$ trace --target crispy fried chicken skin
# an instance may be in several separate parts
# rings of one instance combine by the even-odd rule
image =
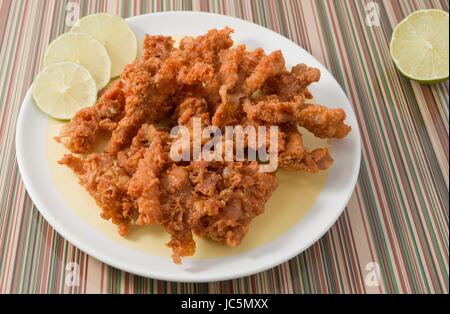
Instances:
[[[309,85],[320,80],[320,70],[300,64],[287,70],[281,51],[277,50],[267,54],[260,48],[249,51],[245,45],[234,46],[231,37],[233,30],[227,27],[220,30],[213,29],[199,37],[184,37],[177,48],[172,37],[145,35],[142,56],[125,67],[118,80],[101,92],[95,106],[79,110],[71,121],[63,126],[56,140],[66,146],[74,154],[67,154],[58,162],[73,170],[79,180],[101,208],[101,217],[117,225],[120,234],[125,237],[129,228],[152,224],[161,225],[171,236],[168,246],[172,249],[174,263],[181,263],[182,257],[194,255],[195,251],[194,235],[207,238],[231,246],[238,246],[247,233],[252,219],[264,212],[265,205],[277,186],[276,172],[260,172],[262,166],[258,160],[228,161],[174,161],[169,154],[175,139],[169,135],[170,127],[181,126],[192,131],[195,119],[199,120],[202,127],[213,126],[222,130],[227,126],[277,126],[279,131],[277,140],[278,168],[293,171],[317,172],[328,169],[333,163],[329,148],[318,148],[311,151],[304,147],[299,125],[321,138],[343,138],[352,130],[345,122],[345,112],[341,109],[333,109],[311,102],[312,96]],[[100,132],[110,132],[109,142],[103,152],[93,152]],[[192,147],[194,140],[191,136],[189,143]],[[246,138],[245,146],[251,147]]]

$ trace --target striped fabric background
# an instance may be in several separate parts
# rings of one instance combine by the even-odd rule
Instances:
[[[105,265],[81,252],[56,233],[40,215],[28,196],[20,177],[15,158],[14,140],[16,120],[23,97],[40,69],[44,50],[49,42],[68,29],[66,25],[67,1],[24,1],[0,0],[0,288],[0,292],[39,293],[254,293],[449,293],[449,82],[431,86],[419,85],[400,76],[390,59],[388,46],[392,30],[399,21],[417,9],[430,8],[449,9],[448,0],[430,0],[374,1],[378,7],[363,0],[333,1],[329,0],[247,1],[79,1],[81,16],[104,11],[124,17],[159,11],[174,10],[209,11],[238,17],[265,26],[295,41],[319,59],[337,78],[353,104],[362,131],[363,155],[360,176],[354,194],[340,219],[324,237],[304,253],[281,265],[263,273],[240,279],[206,284],[188,284],[164,282],[135,276]],[[80,265],[80,284],[77,288],[65,285],[66,267],[71,261]],[[366,9],[379,8],[379,25],[366,25]],[[379,280],[374,280],[379,269]]]

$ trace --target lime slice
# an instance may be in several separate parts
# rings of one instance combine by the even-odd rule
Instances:
[[[97,39],[105,46],[112,61],[112,66],[111,77],[116,77],[121,73],[125,65],[129,63],[135,59],[137,54],[137,41],[135,35],[126,22],[122,18],[104,13],[99,13],[84,17],[77,21],[70,31],[72,32],[85,33],[90,35]]]
[[[398,69],[407,77],[420,82],[428,84],[437,83],[448,79],[449,75],[449,14],[441,10],[420,10],[411,14],[402,21],[394,30],[390,44],[390,53]]]
[[[105,86],[109,82],[111,73],[111,61],[105,47],[97,40],[93,37],[86,34],[76,33],[66,33],[54,40],[47,48],[44,58],[44,67],[54,63],[68,61],[78,63],[86,68],[90,72],[96,83],[97,89],[99,90]]]
[[[96,100],[97,94],[97,90],[95,81],[87,69],[77,63],[71,62],[61,62],[49,65],[41,72],[37,76],[33,84],[32,91],[33,98],[37,106],[45,113],[57,119],[71,119],[77,111],[82,108],[93,105]]]

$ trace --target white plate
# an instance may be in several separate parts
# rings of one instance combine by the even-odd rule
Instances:
[[[361,149],[359,130],[354,112],[345,94],[334,78],[314,57],[294,43],[282,36],[263,27],[235,18],[213,14],[193,12],[165,12],[139,16],[126,19],[138,38],[142,38],[146,33],[171,35],[202,34],[212,28],[221,28],[228,25],[236,30],[233,36],[235,42],[247,44],[250,48],[261,47],[270,52],[277,49],[282,49],[288,68],[300,62],[319,68],[323,74],[319,83],[313,85],[311,89],[318,101],[331,107],[342,107],[347,114],[347,122],[353,129],[349,136],[342,140],[331,142],[333,156],[335,161],[329,173],[328,181],[316,202],[303,219],[287,232],[275,240],[263,246],[238,255],[206,260],[184,260],[182,265],[174,265],[170,258],[155,256],[118,244],[89,226],[66,205],[54,186],[46,161],[45,150],[45,134],[48,118],[36,108],[31,97],[31,88],[27,93],[22,105],[18,120],[16,134],[16,146],[18,165],[28,193],[39,210],[52,227],[66,239],[86,253],[112,266],[137,274],[162,280],[192,282],[198,282],[224,280],[253,274],[275,266],[299,254],[315,242],[333,225],[344,209],[353,191],[359,173]]]

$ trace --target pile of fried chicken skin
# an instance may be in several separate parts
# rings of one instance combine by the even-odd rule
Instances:
[[[177,48],[170,36],[145,36],[142,55],[124,69],[119,79],[111,83],[100,95],[96,104],[78,111],[71,121],[63,126],[56,140],[66,146],[73,154],[65,154],[59,163],[67,166],[78,176],[79,180],[101,209],[101,217],[117,225],[119,234],[125,237],[130,226],[161,225],[170,235],[169,245],[174,263],[181,263],[181,258],[195,254],[194,235],[208,238],[233,247],[239,245],[247,233],[252,219],[264,212],[265,206],[277,186],[276,172],[259,172],[260,163],[256,160],[234,161],[174,161],[169,153],[174,140],[169,134],[170,128],[177,125],[192,128],[193,118],[200,119],[202,126],[212,125],[222,129],[226,126],[278,126],[278,169],[315,173],[329,168],[333,161],[328,148],[305,149],[299,125],[320,138],[344,138],[352,129],[344,123],[346,115],[342,109],[331,109],[313,102],[308,86],[321,78],[318,69],[299,64],[287,70],[282,53],[278,50],[266,55],[263,49],[247,50],[245,45],[234,46],[230,36],[234,30],[227,27],[220,30],[212,29],[203,36],[182,38]],[[101,133],[109,135],[109,140],[102,152],[93,152]]]

